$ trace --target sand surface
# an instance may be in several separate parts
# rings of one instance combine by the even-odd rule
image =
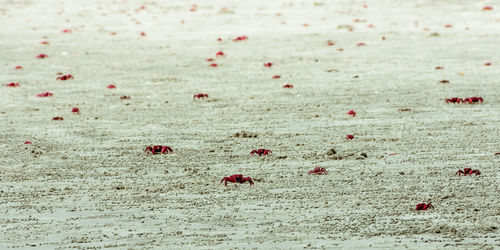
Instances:
[[[0,0],[0,248],[16,247],[59,248],[281,248],[427,248],[499,248],[500,204],[499,194],[500,130],[500,6],[493,1],[439,0],[395,1],[359,1],[100,1]],[[221,177],[238,174],[252,177],[256,184],[220,184]],[[483,96],[484,104],[446,104],[445,98]],[[158,144],[172,146],[173,154],[149,155],[144,152],[145,146]],[[480,176],[454,177],[456,171],[467,166],[482,171]],[[251,149],[270,148],[272,156],[249,155]],[[432,202],[435,210],[415,211],[416,203]],[[328,169],[329,175],[307,175],[316,165]],[[56,80],[58,72],[75,76],[67,81]],[[196,93],[209,93],[209,99],[192,100]],[[42,98],[35,95],[49,90],[54,96]],[[19,82],[20,88],[5,87],[9,82]],[[249,40],[235,42],[231,39],[245,35]],[[358,113],[354,118],[345,113],[353,108]],[[79,107],[81,114],[71,114],[72,107]],[[345,140],[346,134],[354,134],[355,140]],[[294,84],[294,89],[281,88],[285,84]],[[225,56],[216,58],[216,51],[223,51]],[[52,121],[54,116],[64,117],[63,121]],[[49,58],[34,58],[42,52]],[[493,10],[482,11],[484,6],[493,6]],[[117,89],[105,88],[113,82]]]

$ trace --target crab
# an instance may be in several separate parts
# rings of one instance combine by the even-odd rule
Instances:
[[[37,94],[37,97],[48,97],[54,95],[50,92],[44,92]]]
[[[354,136],[351,134],[347,134],[345,138],[348,140],[350,140],[354,139]]]
[[[455,97],[450,98],[445,100],[447,104],[448,103],[450,102],[455,103],[460,103],[465,101],[461,98]]]
[[[282,86],[284,87],[282,88],[293,88],[295,87],[291,84],[287,84]]]
[[[163,154],[168,153],[166,154],[173,152],[172,148],[168,146],[156,145],[152,146],[148,146],[145,150],[145,152],[155,154],[159,153]]]
[[[246,36],[239,36],[235,38],[232,40],[236,42],[237,41],[243,41],[248,39],[248,37]]]
[[[474,170],[471,168],[464,168],[463,170],[459,170],[454,174],[457,175],[457,173],[460,177],[463,173],[464,177],[465,175],[469,175],[476,174],[476,176],[481,174],[479,170],[475,169]]]
[[[209,97],[208,94],[204,93],[197,93],[199,94],[195,94],[193,97],[193,99],[198,98],[196,99],[204,98],[202,99],[207,98]]]
[[[423,210],[432,209],[430,208],[434,209],[433,205],[430,203],[420,203],[416,205],[416,210]]]
[[[208,66],[212,67],[216,67],[219,65],[217,63],[213,63]]]
[[[64,80],[62,81],[67,80],[75,78],[70,74],[66,74],[68,75],[63,75],[56,78],[58,80]]]
[[[80,112],[79,108],[75,107],[73,108],[72,108],[71,112],[74,113],[79,114]]]
[[[47,55],[42,53],[42,54],[37,55],[36,58],[43,59],[49,56]]]
[[[220,51],[219,50],[216,54],[216,57],[220,57],[225,55],[224,52]]]
[[[20,65],[18,65],[14,67],[16,68],[14,69],[19,70],[24,68]]]
[[[278,79],[282,77],[279,75],[275,75],[271,77],[274,79]]]
[[[108,87],[106,88],[111,89],[116,89],[116,85],[112,84],[110,84],[106,86]]]
[[[354,110],[349,110],[347,113],[347,115],[351,115],[351,116],[355,117],[356,113]]]
[[[243,175],[239,174],[235,174],[228,177],[224,177],[220,182],[220,183],[224,182],[225,186],[227,186],[227,182],[236,183],[236,182],[241,183],[243,183],[247,181],[250,183],[250,186],[254,185],[254,183],[251,178],[252,177],[243,177]]]
[[[250,154],[252,155],[254,154],[258,154],[259,156],[266,155],[271,155],[272,153],[272,151],[267,149],[259,149],[255,150],[252,150]]]
[[[308,174],[313,174],[324,175],[328,174],[328,172],[325,168],[319,167],[315,167],[314,169],[309,171]]]
[[[18,83],[12,82],[5,85],[8,87],[20,87],[20,84]]]
[[[266,67],[270,67],[274,64],[271,62],[267,62],[269,63],[264,63],[264,66]]]
[[[464,103],[467,102],[470,104],[474,104],[479,102],[483,103],[483,98],[481,97],[467,97],[469,98],[464,98],[463,101]]]
[[[63,117],[57,116],[55,117],[53,117],[52,120],[64,120]]]

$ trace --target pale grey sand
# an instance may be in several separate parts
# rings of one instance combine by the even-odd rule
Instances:
[[[494,1],[368,1],[365,9],[362,1],[145,1],[26,1],[2,0],[0,10],[0,247],[79,248],[303,248],[499,248],[499,176],[500,146],[500,87],[499,83],[500,5],[483,12]],[[219,184],[222,177],[239,173],[254,178],[255,184]],[[445,104],[444,99],[452,97],[483,96],[484,104]],[[147,155],[143,150],[154,143],[173,147],[173,155]],[[481,176],[453,176],[456,171],[468,167],[481,170]],[[250,156],[251,149],[271,148],[273,156]],[[325,167],[330,174],[321,176],[306,175],[315,166]],[[415,211],[416,203],[432,202],[435,210]],[[57,72],[74,75],[74,79],[57,81]],[[208,93],[209,99],[193,101],[193,94]],[[234,135],[243,131],[257,134],[256,139]],[[53,96],[39,99],[38,92],[51,91]],[[235,43],[232,38],[245,35],[250,39]],[[19,82],[19,88],[4,87],[8,82]],[[210,67],[207,58],[214,58],[219,67]],[[345,115],[350,108],[357,111],[356,117]],[[35,56],[42,52],[50,57],[36,60]],[[79,107],[80,115],[71,114],[72,107]],[[355,140],[344,140],[345,134],[354,134]],[[294,89],[282,89],[283,84],[294,84]],[[222,51],[227,55],[216,59],[215,52]],[[52,121],[53,116],[62,116],[64,121]],[[269,61],[275,64],[269,68],[262,66]],[[113,82],[117,89],[105,88]]]

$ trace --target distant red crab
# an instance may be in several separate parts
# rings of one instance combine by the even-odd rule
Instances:
[[[275,75],[271,78],[276,79],[278,79],[282,77],[279,75]]]
[[[197,93],[199,94],[195,94],[193,97],[193,99],[197,98],[198,99],[202,99],[210,97],[207,95],[209,94],[203,93]]]
[[[115,89],[116,87],[116,85],[112,84],[107,85],[107,88],[110,89]]]
[[[64,81],[67,80],[75,78],[70,74],[65,74],[67,75],[63,75],[56,78],[58,80],[62,80]]]
[[[214,67],[217,67],[219,65],[217,63],[213,63],[208,66]]]
[[[484,63],[484,66],[490,66],[493,64],[491,62],[488,62]]]
[[[212,58],[207,58],[206,61],[209,62],[216,60]]]
[[[470,104],[474,104],[479,102],[483,103],[483,98],[481,97],[467,97],[469,98],[464,98],[463,101],[464,103],[467,102]]]
[[[362,42],[361,43],[357,43],[358,48],[359,47],[364,46],[366,46],[366,44]]]
[[[264,66],[266,67],[270,67],[274,64],[270,62],[266,63],[264,63]]]
[[[219,50],[216,54],[216,57],[220,57],[225,55],[224,52],[220,51]]]
[[[461,98],[455,97],[447,99],[446,98],[446,103],[452,102],[453,103],[460,103],[465,101]]]
[[[32,144],[32,142],[30,141],[25,141],[24,144]]]
[[[329,46],[333,46],[336,44],[330,40],[328,42],[327,40],[327,45]]]
[[[36,58],[43,59],[49,56],[47,55],[42,53],[42,54],[37,55]]]
[[[8,87],[20,87],[20,84],[18,83],[12,82],[5,85]]]
[[[423,210],[432,209],[430,208],[434,209],[433,205],[430,203],[420,203],[416,205],[416,210]]]
[[[482,10],[485,11],[489,11],[493,10],[493,7],[489,6],[484,6]]]
[[[36,95],[39,97],[48,97],[54,95],[50,92],[43,92]]]
[[[80,112],[79,108],[75,107],[73,108],[72,108],[71,112],[74,113],[79,114]]]
[[[53,117],[52,120],[64,120],[63,117],[57,116],[55,117]]]
[[[349,140],[355,139],[353,138],[355,137],[351,134],[347,134],[349,135],[346,135],[346,139]]]
[[[248,39],[248,37],[246,36],[239,36],[235,38],[232,40],[236,42],[237,41],[243,41]]]
[[[243,177],[243,175],[239,174],[235,174],[228,177],[224,177],[220,182],[220,183],[224,182],[225,186],[227,186],[227,182],[236,183],[236,182],[241,183],[243,183],[247,181],[250,183],[250,186],[254,185],[254,183],[250,177]]]
[[[356,116],[356,112],[353,110],[349,110],[347,113],[347,114],[352,116],[355,117]]]
[[[272,153],[272,151],[267,149],[259,149],[255,150],[252,150],[250,154],[252,155],[254,154],[258,154],[259,156],[266,155],[271,155]]]
[[[291,84],[287,84],[282,86],[284,87],[282,88],[293,88],[295,87]]]
[[[19,65],[15,66],[15,68],[16,70],[23,69],[23,67]]]
[[[325,168],[319,167],[315,167],[314,169],[309,171],[308,174],[316,174],[321,175],[325,174],[324,175],[328,174],[328,172]]]
[[[464,168],[464,170],[459,170],[454,174],[457,175],[457,173],[460,177],[462,175],[466,176],[464,175],[469,175],[476,174],[476,176],[481,174],[479,170],[475,169],[474,171],[472,168]]]
[[[436,66],[435,69],[437,70],[441,70],[445,68],[441,66],[440,66]]]
[[[163,154],[167,153],[166,154],[173,152],[172,148],[168,146],[156,145],[152,146],[148,146],[145,150],[145,152],[155,154],[159,153]]]

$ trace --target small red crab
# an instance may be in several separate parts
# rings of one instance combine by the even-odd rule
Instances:
[[[207,58],[206,61],[209,62],[216,60],[212,58]]]
[[[327,40],[327,45],[329,46],[333,46],[336,44],[330,40],[328,42]]]
[[[266,155],[271,155],[272,153],[272,151],[267,149],[259,149],[255,150],[252,150],[250,154],[252,155],[254,154],[258,154],[259,156]]]
[[[434,209],[433,205],[430,203],[420,203],[416,205],[416,210],[423,210],[432,209],[430,208]]]
[[[232,40],[236,42],[237,41],[243,41],[248,39],[248,37],[246,36],[239,36],[234,39]]]
[[[8,87],[20,87],[19,83],[16,83],[12,82],[5,85]]]
[[[479,102],[483,103],[483,98],[481,97],[467,97],[469,98],[464,98],[463,102],[466,103],[464,102],[468,102],[470,104],[474,104]]]
[[[243,177],[243,175],[239,174],[235,174],[228,177],[224,177],[220,182],[220,183],[224,182],[225,186],[227,186],[227,182],[236,183],[236,182],[241,183],[243,183],[247,181],[250,183],[250,186],[254,185],[254,183],[250,177]]]
[[[19,65],[15,66],[15,68],[16,70],[23,69],[23,67]]]
[[[73,31],[69,29],[64,29],[63,28],[62,33],[70,33]]]
[[[358,48],[359,47],[364,46],[366,46],[366,44],[362,42],[361,43],[357,43]]]
[[[275,75],[271,78],[276,79],[278,79],[282,77],[279,75]]]
[[[319,167],[315,167],[314,169],[309,171],[308,174],[317,174],[321,175],[324,174],[324,175],[328,174],[328,172],[325,168]]]
[[[491,62],[488,62],[484,63],[484,66],[490,66],[493,64]]]
[[[79,114],[80,112],[79,108],[75,107],[73,108],[72,108],[71,112],[74,113]]]
[[[159,153],[163,154],[168,153],[166,154],[173,152],[172,148],[168,146],[156,145],[152,146],[148,146],[145,150],[145,152],[155,154]]]
[[[349,110],[347,113],[347,114],[352,116],[355,117],[356,116],[356,112],[353,110]]]
[[[287,85],[283,85],[283,88],[293,88],[294,86],[290,84],[285,84]]]
[[[30,141],[25,141],[24,144],[32,144],[32,142]]]
[[[116,87],[116,85],[112,84],[110,84],[106,87],[109,89],[115,89]]]
[[[66,74],[68,75],[63,75],[56,78],[58,80],[63,80],[63,81],[75,78],[70,74]]]
[[[355,139],[353,138],[355,137],[351,134],[347,134],[349,135],[346,135],[346,139],[349,140]]]
[[[465,101],[461,98],[455,97],[447,99],[446,98],[446,103],[452,102],[453,103],[460,103]]]
[[[36,56],[36,58],[43,59],[49,56],[45,54],[40,54]]]
[[[203,93],[197,93],[199,94],[195,94],[193,97],[193,99],[198,98],[196,99],[201,99],[202,97],[202,99],[210,97],[207,95],[209,94]]]
[[[50,43],[47,41],[43,41],[39,43],[43,45],[47,45]]]
[[[266,63],[264,63],[264,66],[266,67],[270,67],[274,64],[270,62]]]
[[[435,70],[441,70],[445,68],[441,66],[437,66],[436,65]]]
[[[493,10],[493,7],[489,6],[485,6],[485,8],[484,6],[482,10],[485,11],[489,11]]]
[[[216,67],[219,65],[217,63],[213,63],[208,66],[212,67]]]
[[[457,175],[457,173],[460,177],[462,175],[466,176],[464,175],[469,175],[476,174],[476,176],[481,174],[479,170],[475,169],[474,171],[472,168],[464,168],[464,170],[459,170],[454,174]]]
[[[39,97],[48,97],[54,95],[50,92],[43,92],[36,95]]]
[[[224,52],[220,51],[219,50],[216,54],[216,57],[220,57],[225,55]]]
[[[64,120],[63,117],[57,116],[55,117],[53,117],[52,120]]]

